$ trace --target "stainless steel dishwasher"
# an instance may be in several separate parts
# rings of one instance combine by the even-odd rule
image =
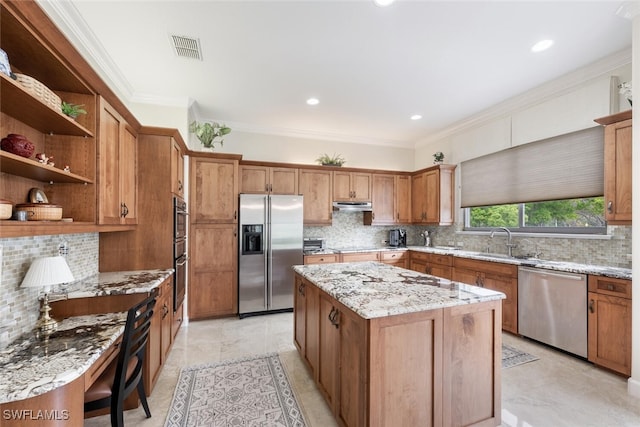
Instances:
[[[518,332],[522,335],[585,358],[587,357],[587,286],[586,275],[553,271],[526,267],[519,267],[518,284]]]

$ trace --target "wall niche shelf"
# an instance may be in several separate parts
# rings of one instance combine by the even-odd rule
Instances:
[[[43,164],[39,162],[4,151],[0,151],[0,170],[4,173],[6,173],[43,182],[66,183],[77,183],[94,184],[93,180],[87,178],[70,172],[66,172],[61,169]]]

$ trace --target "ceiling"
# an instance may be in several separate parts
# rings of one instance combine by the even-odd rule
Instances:
[[[412,147],[421,139],[535,87],[618,52],[631,49],[631,21],[616,14],[622,1],[399,1],[387,8],[376,7],[371,0],[323,1],[290,0],[286,1],[174,1],[162,0],[120,1],[71,0],[43,6],[87,59],[103,73],[114,90],[129,101],[188,106],[191,101],[200,119],[222,121],[234,129],[283,134],[302,134],[312,137]],[[170,34],[200,39],[202,61],[179,57],[174,53]],[[548,50],[534,55],[529,48],[540,39],[555,39],[555,44]],[[308,97],[318,97],[320,104],[309,107],[305,102]],[[422,120],[409,120],[412,114],[421,114]]]

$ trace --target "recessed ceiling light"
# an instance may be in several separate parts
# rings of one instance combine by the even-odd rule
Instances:
[[[390,5],[396,0],[373,0],[375,5],[381,7],[385,7]]]
[[[554,43],[554,41],[549,39],[545,39],[547,40],[542,40],[538,42],[531,47],[531,51],[534,52],[540,52],[545,50],[551,47]]]
[[[422,119],[422,116],[418,114],[415,114],[411,116],[410,119],[416,121],[414,120],[418,120]]]
[[[314,97],[307,99],[306,103],[309,105],[314,106],[319,104],[319,100],[316,98],[312,98]]]

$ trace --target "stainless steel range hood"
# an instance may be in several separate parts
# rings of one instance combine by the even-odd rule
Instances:
[[[371,202],[361,202],[339,201],[333,201],[333,210],[346,211],[372,211],[372,206]]]

